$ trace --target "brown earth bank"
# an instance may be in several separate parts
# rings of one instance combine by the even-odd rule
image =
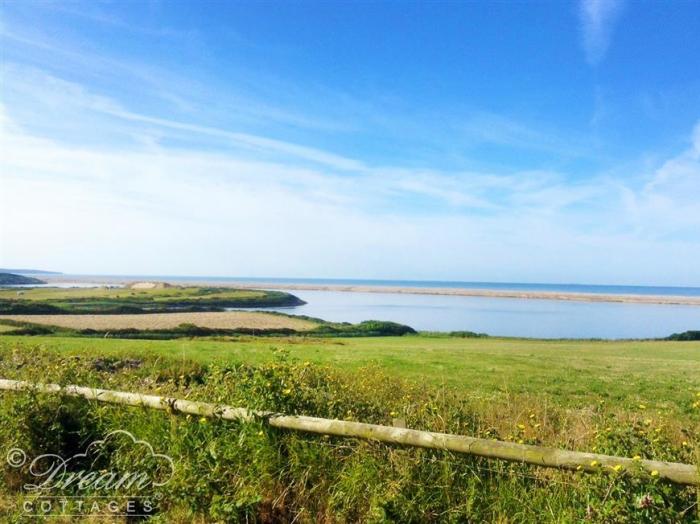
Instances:
[[[191,324],[201,327],[215,329],[234,329],[243,328],[266,329],[292,329],[298,331],[306,331],[318,326],[314,322],[290,317],[259,312],[229,311],[224,312],[163,313],[147,314],[97,315],[0,315],[0,320],[9,320],[56,326],[74,329],[112,330],[129,329],[150,330],[175,328],[182,324]]]

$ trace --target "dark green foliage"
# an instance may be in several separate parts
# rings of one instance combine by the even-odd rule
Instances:
[[[700,341],[700,330],[690,330],[680,333],[675,333],[666,338],[666,340],[683,341]]]
[[[483,333],[478,333],[470,331],[453,331],[449,333],[449,337],[464,338],[484,338],[489,336]]]
[[[341,336],[345,337],[352,336],[400,336],[417,333],[414,329],[408,326],[393,322],[385,321],[367,320],[358,324],[342,323],[325,323],[307,333],[317,335],[322,335]]]
[[[7,315],[41,314],[63,314],[67,312],[59,306],[31,301],[13,300],[9,301],[0,299],[0,314]]]

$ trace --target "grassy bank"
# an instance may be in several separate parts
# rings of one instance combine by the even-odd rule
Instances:
[[[221,311],[226,308],[267,307],[282,307],[299,305],[305,303],[297,297],[288,293],[277,291],[255,290],[212,287],[190,287],[170,286],[161,288],[147,289],[113,288],[104,287],[88,288],[35,288],[23,290],[11,289],[0,289],[0,314],[103,314],[144,313],[200,311]]]
[[[202,312],[126,315],[0,315],[0,331],[17,336],[42,336],[160,340],[168,340],[186,338],[229,338],[247,335],[262,337],[297,336],[334,337],[380,337],[416,334],[409,326],[386,321],[364,321],[356,324],[346,323],[334,323],[308,317],[287,315],[275,312],[265,313],[255,312],[230,311],[226,312]]]
[[[415,336],[377,339],[253,338],[159,341],[1,336],[0,341],[0,377],[72,383],[211,401],[274,411],[387,424],[398,418],[410,427],[626,456],[696,463],[700,431],[700,344],[693,342],[618,342],[473,339]],[[23,394],[1,393],[0,441],[4,447],[20,447],[33,453],[59,449],[68,452],[113,429],[127,429],[177,458],[176,476],[164,487],[157,522],[235,522],[239,521],[356,522],[543,522],[694,522],[698,519],[696,490],[665,484],[651,477],[635,479],[611,471],[596,475],[559,471],[350,439],[329,438],[272,430],[255,421],[247,424],[201,420],[164,413]],[[2,488],[7,514],[15,518],[25,473],[5,467]],[[127,451],[104,457],[104,468],[126,467],[141,460]]]

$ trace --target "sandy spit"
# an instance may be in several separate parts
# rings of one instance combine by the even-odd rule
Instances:
[[[644,304],[686,305],[700,306],[700,297],[649,295],[607,294],[588,293],[520,291],[471,289],[453,288],[427,288],[376,286],[360,286],[322,285],[258,283],[251,285],[247,283],[235,284],[235,287],[256,288],[270,288],[288,290],[316,290],[348,292],[407,294],[482,297],[497,298],[538,299],[572,301],[633,303]]]
[[[220,281],[212,277],[211,281],[179,281],[172,284],[181,285],[214,285],[225,287],[252,289],[301,290],[310,290],[348,292],[381,293],[478,297],[497,298],[530,299],[572,301],[672,305],[700,306],[700,297],[655,295],[609,294],[565,292],[492,290],[461,288],[430,288],[379,286],[349,285],[301,284],[285,284],[277,282],[242,282]],[[83,281],[99,283],[123,284],[133,282],[129,280],[110,277],[68,277],[52,276],[44,279],[54,283]]]

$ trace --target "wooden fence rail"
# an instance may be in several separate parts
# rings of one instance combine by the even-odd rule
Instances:
[[[363,423],[303,416],[292,416],[268,412],[253,411],[243,408],[157,396],[69,385],[46,384],[0,379],[0,390],[19,391],[33,391],[41,393],[65,395],[103,402],[144,407],[228,420],[247,421],[260,418],[272,427],[320,434],[369,439],[388,443],[443,450],[546,467],[593,472],[623,472],[633,475],[652,475],[680,485],[700,485],[700,477],[697,466],[687,464],[635,459],[493,440]]]

